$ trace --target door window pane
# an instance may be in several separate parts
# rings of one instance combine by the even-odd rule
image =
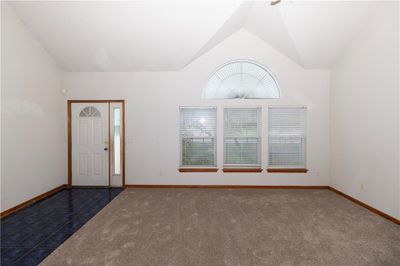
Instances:
[[[119,107],[115,108],[114,109],[114,113],[113,111],[114,119],[114,128],[113,133],[114,131],[113,140],[113,144],[114,150],[113,154],[114,162],[114,174],[116,175],[120,175],[121,173],[121,110]]]

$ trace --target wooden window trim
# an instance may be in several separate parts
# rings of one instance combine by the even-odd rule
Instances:
[[[179,168],[178,171],[181,172],[217,172],[218,170],[218,168]]]
[[[307,173],[308,171],[308,169],[302,168],[269,168],[265,170],[270,173]]]
[[[228,173],[258,173],[262,172],[262,169],[260,168],[223,168],[223,172]]]

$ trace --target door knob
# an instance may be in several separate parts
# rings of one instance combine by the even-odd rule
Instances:
[[[106,147],[105,146],[104,151],[107,151],[109,149]]]

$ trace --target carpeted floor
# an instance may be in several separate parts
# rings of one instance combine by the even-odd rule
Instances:
[[[41,265],[175,265],[336,265],[400,265],[400,226],[380,217],[328,190],[214,189],[128,189],[123,192],[91,220],[47,258]]]

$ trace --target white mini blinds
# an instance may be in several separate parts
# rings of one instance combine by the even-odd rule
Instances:
[[[307,110],[306,107],[300,106],[287,107],[279,106],[271,106],[268,111],[269,115],[269,121],[268,128],[269,132],[268,137],[269,149],[269,164],[268,168],[306,168],[306,114]]]
[[[224,108],[224,167],[261,167],[260,158],[261,150],[261,139],[260,135],[261,127],[260,118],[261,112],[261,108],[258,107],[254,108]]]
[[[181,154],[181,167],[216,167],[216,107],[180,107],[180,132]]]

